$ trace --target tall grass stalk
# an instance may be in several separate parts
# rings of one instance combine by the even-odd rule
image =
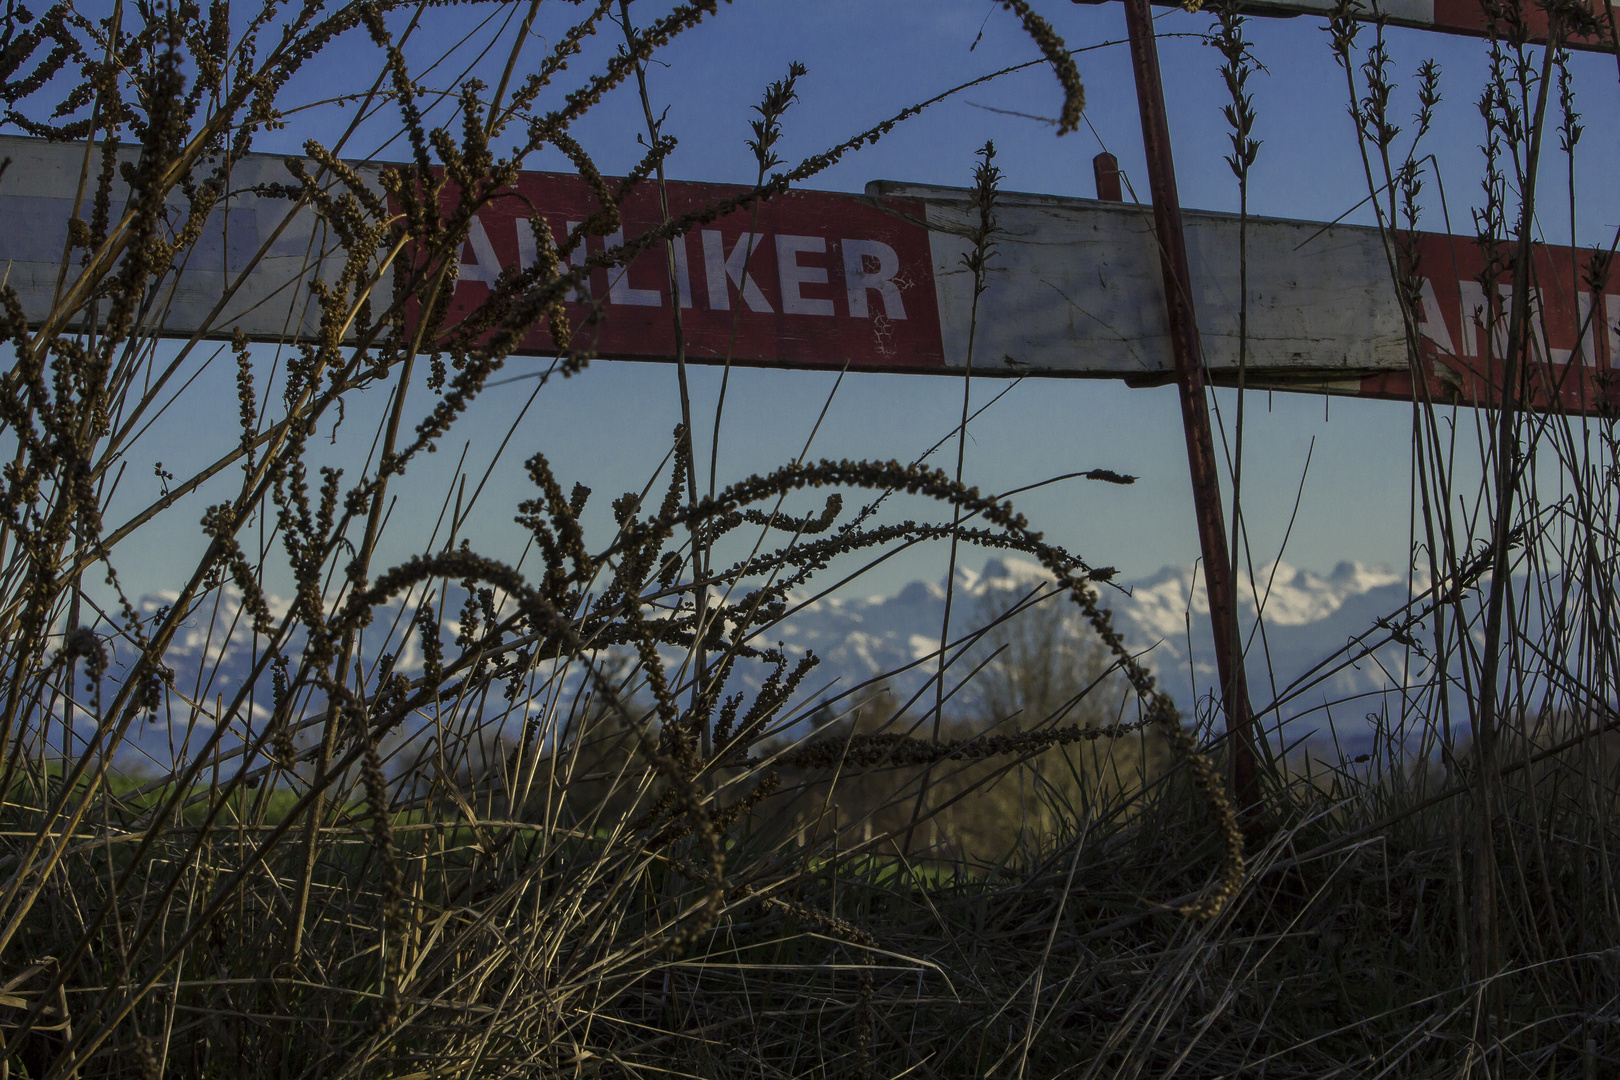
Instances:
[[[970,398],[955,429],[909,463],[793,460],[720,485],[717,404],[706,493],[698,482],[690,396],[666,448],[617,499],[553,467],[561,454],[521,421],[484,436],[484,407],[519,342],[538,329],[555,346],[528,403],[589,367],[596,309],[564,305],[590,278],[813,177],[942,97],[919,104],[794,164],[780,160],[780,119],[800,92],[796,67],[760,99],[754,183],[704,214],[674,214],[603,252],[635,185],[662,183],[671,141],[645,75],[671,42],[700,41],[718,5],[465,5],[452,11],[385,1],[292,9],[116,5],[105,22],[68,5],[0,14],[0,80],[9,130],[84,146],[54,305],[28,318],[5,289],[0,435],[0,1075],[21,1077],[840,1076],[1456,1076],[1485,1062],[1494,1075],[1599,1077],[1617,1069],[1619,655],[1612,569],[1620,484],[1614,423],[1509,408],[1477,417],[1432,399],[1414,405],[1414,514],[1422,547],[1410,597],[1257,711],[1294,711],[1346,668],[1405,657],[1387,694],[1330,705],[1376,715],[1371,753],[1279,755],[1265,777],[1269,830],[1246,847],[1224,786],[1222,746],[1204,746],[1106,610],[1110,571],[1043,538],[1011,505],[963,483]],[[1023,553],[1044,578],[943,631],[913,697],[819,684],[815,658],[774,644],[792,614],[900,550],[935,541],[975,547]],[[306,121],[339,137],[305,141],[282,181],[254,194],[318,221],[327,248],[288,274],[287,325],[320,327],[315,337],[252,343],[222,324],[174,341],[163,324],[182,266],[266,133]],[[1512,288],[1485,281],[1478,340],[1519,364],[1537,348],[1533,171],[1561,58],[1532,45],[1509,10],[1494,52],[1478,231]],[[1331,24],[1417,373],[1425,371],[1412,252],[1439,68],[1418,68],[1415,129],[1400,138],[1398,78],[1380,38],[1364,50],[1345,9]],[[445,314],[474,216],[538,154],[557,150],[597,195],[589,220],[561,236],[534,220],[535,260],[503,271],[458,321]],[[204,460],[148,466],[155,439],[217,370],[237,390],[236,428]],[[603,178],[581,120],[619,90],[640,94],[645,135],[631,178]],[[202,520],[196,563],[175,560],[165,596],[119,573],[132,548],[176,519]],[[1073,129],[1083,103],[1074,55],[1030,4],[1009,3],[1062,92],[1059,129]],[[533,489],[513,508],[522,548],[486,551],[489,477],[515,451]],[[301,100],[311,62],[341,50],[354,81],[334,100]],[[985,149],[974,295],[984,292],[998,179]],[[383,173],[394,210],[342,162],[364,156],[407,159]],[[1577,86],[1558,81],[1562,152],[1573,154]],[[431,483],[425,457],[461,439],[456,466]],[[924,521],[884,515],[894,494],[932,506]],[[1601,250],[1580,266],[1594,298],[1609,272]],[[953,436],[955,474],[925,464]],[[623,44],[600,49],[597,31],[617,17]],[[194,635],[203,666],[173,668]]]

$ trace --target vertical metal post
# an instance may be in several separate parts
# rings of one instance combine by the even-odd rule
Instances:
[[[1124,0],[1164,283],[1170,337],[1179,391],[1216,655],[1233,764],[1233,783],[1240,808],[1251,809],[1258,799],[1253,717],[1237,633],[1236,585],[1227,540],[1205,389],[1204,366],[1191,296],[1189,268],[1149,0]]]

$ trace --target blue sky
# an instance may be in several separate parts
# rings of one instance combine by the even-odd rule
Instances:
[[[1039,56],[1014,17],[989,0],[821,0],[815,4],[740,0],[664,52],[650,74],[650,94],[680,142],[667,167],[673,178],[747,183],[754,176],[746,126],[762,88],[798,59],[808,66],[780,151],[789,162],[816,153],[912,103],[965,80]],[[966,480],[1002,492],[1068,471],[1102,466],[1142,478],[1130,489],[1068,481],[1019,497],[1033,525],[1095,564],[1118,565],[1126,579],[1198,556],[1178,406],[1173,389],[1135,390],[1107,382],[1026,380],[974,423],[967,443]],[[915,118],[806,186],[857,191],[874,178],[966,185],[978,146],[994,138],[1006,189],[1091,197],[1091,156],[1107,148],[1145,200],[1147,184],[1121,5],[1036,4],[1074,49],[1087,92],[1087,125],[1061,139],[1045,124],[991,109],[1055,116],[1061,99],[1050,70],[1040,65],[967,92]],[[1400,566],[1408,560],[1409,407],[1297,395],[1248,395],[1244,500],[1254,563],[1283,555],[1297,565],[1326,570],[1342,558]],[[674,367],[601,361],[576,378],[546,386],[523,419],[470,524],[478,546],[509,556],[519,536],[509,517],[528,490],[520,463],[542,450],[566,485],[577,479],[596,489],[598,515],[618,492],[641,487],[663,456],[679,414]],[[1251,213],[1302,219],[1369,221],[1355,206],[1367,192],[1346,106],[1347,89],[1318,18],[1249,20],[1254,55],[1267,69],[1252,78],[1262,146],[1250,189]],[[1182,201],[1187,207],[1236,210],[1216,52],[1201,41],[1211,18],[1158,8],[1161,52]],[[961,409],[962,380],[948,377],[848,375],[830,400],[810,456],[911,459],[951,429]],[[1443,100],[1431,139],[1456,232],[1468,232],[1478,187],[1483,42],[1390,29],[1398,116],[1412,113],[1416,66],[1429,57],[1441,63]],[[797,456],[836,380],[828,373],[733,371],[720,440],[721,484]],[[1607,243],[1620,216],[1613,193],[1614,127],[1598,116],[1616,93],[1613,58],[1578,56],[1574,72],[1588,131],[1578,150],[1579,240]],[[199,380],[186,422],[165,428],[155,449],[176,462],[235,434],[231,372],[224,368]],[[517,418],[543,362],[521,359],[507,369],[512,381],[479,404],[465,467],[475,488],[497,440]],[[621,89],[576,130],[605,172],[622,172],[639,158],[640,102]],[[355,34],[291,90],[309,99],[368,85],[377,71],[375,47]],[[125,572],[140,589],[158,586],[184,537],[154,533],[125,550]],[[888,592],[914,577],[940,578],[946,553],[938,547],[893,560],[866,577],[862,592]],[[329,139],[351,119],[344,109],[313,109],[255,148],[293,152],[307,136]],[[431,12],[408,52],[420,64],[472,28],[466,8]],[[371,441],[366,414],[381,406],[377,392],[353,407],[331,455],[352,467]],[[433,513],[451,482],[463,437],[455,437],[423,467],[420,491]],[[720,373],[696,368],[690,373],[700,449],[708,446]],[[386,141],[394,116],[363,126],[345,156],[399,160],[406,147]],[[552,41],[577,7],[544,4],[535,34]],[[1540,215],[1549,239],[1568,239],[1568,216],[1554,197]],[[476,34],[425,80],[467,67],[482,39]],[[571,71],[590,72],[617,40],[605,30]],[[1002,380],[975,379],[970,393],[981,404],[1006,387]],[[1543,174],[1550,191],[1564,190],[1564,161],[1555,155]],[[1445,229],[1436,185],[1426,228]],[[397,556],[419,541],[396,523]],[[560,156],[538,155],[531,168],[565,168]],[[1235,396],[1222,391],[1216,404],[1230,422]],[[420,417],[431,405],[424,391],[408,411]],[[955,464],[952,444],[935,457],[941,467]]]

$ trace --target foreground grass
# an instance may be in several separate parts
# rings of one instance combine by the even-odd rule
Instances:
[[[797,881],[796,910],[780,924],[744,919],[724,926],[600,1016],[627,1052],[633,1047],[692,1075],[1185,1076],[1459,1076],[1608,1076],[1620,1067],[1616,894],[1605,854],[1617,835],[1613,805],[1596,815],[1554,795],[1583,764],[1565,755],[1507,793],[1501,833],[1500,969],[1484,984],[1470,978],[1467,798],[1457,797],[1422,808],[1436,793],[1401,776],[1363,775],[1355,790],[1298,779],[1275,793],[1270,819],[1254,836],[1250,881],[1221,916],[1201,924],[1176,915],[1174,902],[1202,887],[1216,864],[1194,801],[1172,778],[1128,819],[1076,821],[995,868],[922,873],[890,843],[890,857],[860,856],[818,865]],[[798,909],[833,917],[807,921]]]
[[[1197,922],[1174,909],[1209,886],[1221,863],[1202,801],[1179,768],[1158,767],[1140,788],[1110,791],[1099,781],[1084,805],[1047,794],[1038,829],[1019,829],[994,861],[952,854],[951,838],[908,848],[904,830],[868,830],[858,814],[818,836],[786,828],[779,804],[740,819],[726,840],[727,893],[716,919],[685,942],[668,940],[702,895],[690,837],[626,858],[622,824],[548,830],[532,819],[460,821],[441,804],[393,814],[389,872],[378,858],[375,818],[362,803],[350,806],[321,850],[309,951],[289,959],[283,879],[262,870],[234,904],[214,913],[186,966],[137,1013],[169,1032],[165,1076],[313,1075],[360,1039],[375,1040],[365,1075],[786,1076],[1603,1077],[1620,1067],[1620,923],[1609,853],[1620,833],[1609,746],[1598,738],[1504,775],[1497,834],[1499,968],[1484,983],[1473,977],[1472,821],[1466,778],[1413,768],[1303,769],[1273,774],[1265,819],[1250,830],[1248,880],[1219,916]],[[194,885],[243,866],[269,816],[250,829],[215,828]],[[70,949],[79,922],[62,906],[31,928],[29,950],[40,973]],[[128,857],[83,853],[68,879],[76,910],[88,909]],[[49,1023],[12,1048],[14,1075],[43,1076],[62,1032]],[[46,1017],[83,1013],[109,983],[76,979]],[[608,894],[621,895],[616,925],[566,917]],[[375,949],[378,924],[393,920],[403,979]],[[13,1021],[30,1002],[26,969],[0,1004]],[[155,805],[152,791],[121,780],[124,814]],[[809,775],[798,790],[826,806],[824,783]],[[140,973],[98,966],[114,985]],[[180,827],[167,842],[185,844],[203,833]],[[102,1075],[152,1075],[140,1062]],[[295,793],[275,791],[264,805],[281,805]],[[853,783],[846,810],[868,793]],[[128,929],[103,927],[109,945]]]

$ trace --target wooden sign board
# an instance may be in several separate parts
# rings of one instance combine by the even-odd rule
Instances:
[[[1143,385],[1169,380],[1174,373],[1151,212],[1143,206],[1034,195],[1004,195],[987,288],[974,311],[972,275],[964,267],[974,210],[961,190],[875,181],[864,197],[802,190],[729,216],[674,241],[674,290],[664,250],[649,251],[626,267],[593,272],[589,290],[566,305],[576,326],[596,307],[595,352],[606,358],[658,360],[674,356],[673,298],[679,294],[688,360],[779,367],[961,373],[971,348],[976,375],[1118,378]],[[1413,382],[1404,320],[1384,239],[1376,229],[1261,218],[1248,221],[1248,349],[1240,356],[1239,220],[1233,215],[1185,212],[1194,299],[1206,363],[1215,382],[1235,383],[1242,362],[1247,386],[1408,400],[1419,392],[1435,401],[1479,406],[1496,401],[1506,340],[1505,268],[1492,306],[1479,282],[1484,260],[1475,239],[1423,233],[1416,244],[1420,287],[1415,329],[1422,344],[1424,378]],[[1620,360],[1620,278],[1593,292],[1584,282],[1587,256],[1546,246],[1537,250],[1528,400],[1578,413],[1597,411],[1620,399],[1611,364]],[[453,314],[475,308],[502,266],[534,257],[528,216],[539,209],[554,236],[564,235],[594,207],[584,183],[563,174],[524,174],[515,192],[484,211],[464,251]],[[673,215],[734,194],[736,188],[671,183]],[[624,232],[651,228],[662,220],[655,191],[647,189],[625,203]],[[587,240],[583,250],[593,255],[622,243],[622,234]],[[540,355],[551,351],[550,336],[538,327],[524,345]]]
[[[620,267],[597,269],[564,306],[597,357],[665,361],[675,356],[674,305],[679,302],[689,361],[794,368],[961,374],[972,350],[975,375],[1116,378],[1140,384],[1168,381],[1173,372],[1151,213],[1142,206],[1033,195],[1004,196],[987,289],[974,312],[973,279],[963,266],[972,209],[961,190],[877,181],[863,195],[798,190],[698,227],[674,242],[674,281],[662,246]],[[1420,377],[1413,379],[1405,326],[1384,238],[1374,229],[1256,218],[1248,223],[1248,386],[1478,405],[1496,401],[1505,331],[1481,279],[1483,257],[1473,239],[1426,234],[1418,238]],[[336,277],[342,252],[313,215],[244,189],[288,176],[281,158],[255,155],[239,166],[224,204],[153,307],[153,330],[166,335],[227,337],[238,328],[259,341],[309,340],[318,323],[306,284],[312,276]],[[1613,375],[1620,360],[1620,280],[1589,288],[1586,256],[1551,247],[1538,248],[1530,400],[1580,413],[1606,412],[1620,397]],[[0,267],[31,319],[43,319],[55,294],[84,146],[0,137],[0,154],[13,160],[0,182]],[[480,213],[463,248],[449,322],[477,307],[502,267],[533,261],[536,242],[528,218],[537,213],[562,237],[597,207],[584,182],[567,174],[526,173]],[[1187,212],[1187,240],[1205,360],[1215,382],[1235,382],[1240,365],[1238,219],[1229,215]],[[576,258],[599,255],[663,219],[650,182],[626,201],[619,235],[587,237]],[[722,185],[670,183],[673,214],[712,204],[740,190]],[[518,351],[539,356],[555,351],[548,332],[536,327]],[[384,165],[358,164],[360,175],[374,180]]]

